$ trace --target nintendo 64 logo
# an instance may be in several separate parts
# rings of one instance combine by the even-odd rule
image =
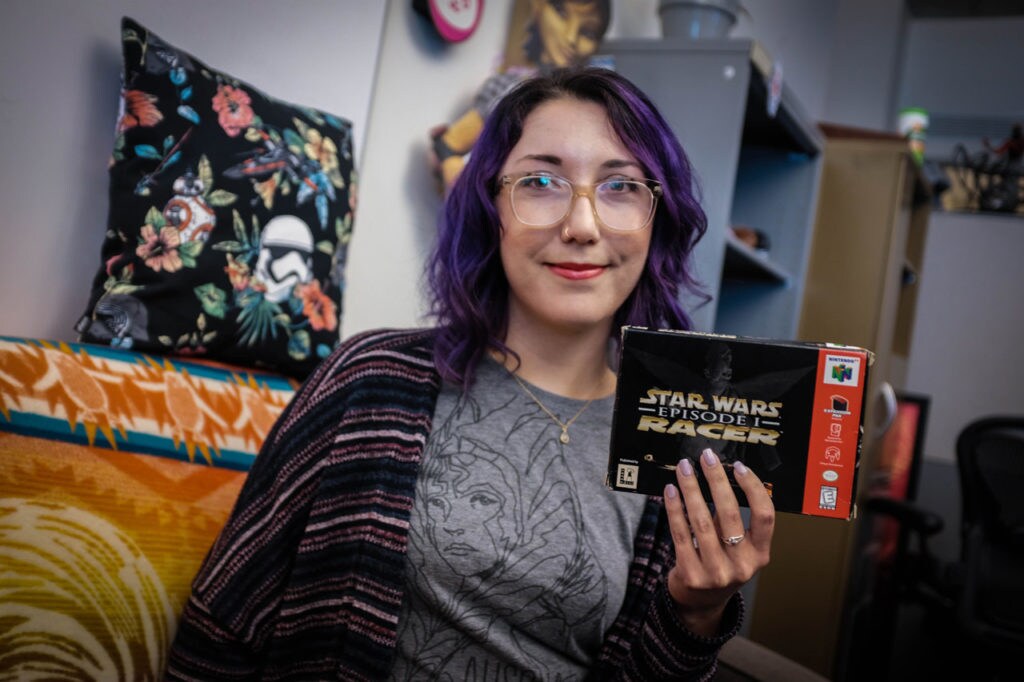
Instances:
[[[860,369],[861,357],[827,354],[826,358],[823,382],[827,384],[841,385],[854,387],[858,386],[860,375]]]

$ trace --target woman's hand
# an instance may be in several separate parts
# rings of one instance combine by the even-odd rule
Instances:
[[[716,634],[726,605],[732,595],[769,561],[775,514],[773,503],[759,478],[739,461],[733,467],[735,479],[745,493],[751,512],[749,529],[744,528],[737,500],[717,455],[707,448],[700,458],[702,471],[709,485],[716,512],[713,517],[699,487],[696,474],[689,460],[683,459],[677,468],[678,488],[671,484],[666,486],[664,500],[675,547],[676,562],[668,577],[668,589],[686,626],[696,634],[711,636]]]

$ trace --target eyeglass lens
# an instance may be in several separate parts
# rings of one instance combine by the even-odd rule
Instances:
[[[575,189],[572,183],[560,178],[549,176],[527,176],[517,180],[513,186],[511,195],[512,207],[519,219],[524,223],[537,226],[548,226],[562,220],[571,210]],[[649,187],[641,182],[622,179],[612,179],[596,185],[593,191],[594,208],[600,221],[610,228],[622,230],[638,230],[646,225],[652,212],[654,197]]]

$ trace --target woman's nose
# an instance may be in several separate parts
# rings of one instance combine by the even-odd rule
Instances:
[[[583,243],[590,243],[598,240],[600,236],[600,228],[597,220],[594,199],[590,194],[577,192],[573,199],[573,203],[568,214],[564,220],[561,235],[565,242],[575,241]]]

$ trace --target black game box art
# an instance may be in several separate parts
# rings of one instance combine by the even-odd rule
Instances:
[[[607,480],[609,489],[661,496],[666,484],[675,481],[675,467],[684,456],[690,459],[702,480],[698,458],[705,447],[716,451],[725,466],[742,507],[747,498],[732,477],[732,465],[739,460],[756,473],[768,489],[777,511],[846,519],[851,517],[861,444],[864,395],[872,352],[855,347],[632,327],[623,327]]]

